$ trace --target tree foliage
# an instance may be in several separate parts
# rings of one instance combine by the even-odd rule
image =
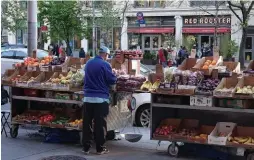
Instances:
[[[238,0],[233,2],[227,0],[228,6],[231,11],[237,18],[240,22],[242,30],[242,35],[239,52],[239,60],[241,64],[241,67],[244,67],[244,51],[247,34],[248,24],[249,19],[251,11],[252,10],[254,5],[254,1],[241,0]],[[241,15],[238,14],[236,10],[240,10]]]
[[[44,25],[45,24],[49,26],[49,36],[54,40],[65,40],[67,43],[67,49],[71,48],[69,43],[71,39],[75,36],[78,36],[83,38],[89,36],[89,35],[87,31],[86,19],[88,15],[89,17],[88,11],[84,10],[80,4],[76,1],[39,1],[38,3],[39,10],[39,14],[38,18],[42,21],[44,21]]]
[[[2,10],[1,11],[1,22],[2,20],[1,30],[6,29],[11,32],[15,34],[17,30],[22,30],[27,28],[27,11],[26,7],[24,7],[22,3],[26,3],[26,1],[18,1],[14,0],[12,1],[2,1],[1,6]]]
[[[121,1],[117,1],[118,5],[117,8],[113,1],[96,1],[98,5],[96,5],[96,8],[100,15],[97,19],[96,17],[95,25],[99,28],[101,32],[101,37],[99,38],[103,39],[103,42],[105,46],[108,46],[112,39],[112,33],[114,28],[119,30],[120,34],[119,39],[120,41],[122,33],[122,28],[124,24],[124,20],[125,14],[127,10],[130,6],[129,0],[125,0]]]

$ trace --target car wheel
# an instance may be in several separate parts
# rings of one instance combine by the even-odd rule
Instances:
[[[136,125],[140,127],[149,127],[150,125],[150,106],[149,104],[145,104],[145,105],[140,106],[137,111],[136,116]]]

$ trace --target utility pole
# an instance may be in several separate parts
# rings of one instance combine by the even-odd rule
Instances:
[[[97,55],[96,54],[95,51],[96,53],[96,41],[95,26],[95,13],[94,0],[92,1],[92,5],[93,19],[93,56]]]
[[[36,49],[37,51],[37,0],[30,0],[32,1],[27,1],[28,5],[28,10],[27,14],[28,22],[28,47],[27,45],[28,51],[28,56],[32,56],[32,51]]]

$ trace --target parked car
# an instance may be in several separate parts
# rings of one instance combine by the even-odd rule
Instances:
[[[151,98],[151,94],[149,93],[134,93],[132,96],[131,100],[129,100],[129,105],[134,109],[132,113],[133,115],[133,121],[132,119],[133,124],[134,124],[139,127],[149,127],[150,123],[150,110]],[[153,70],[142,64],[141,65],[140,67],[141,75],[148,77],[149,74],[153,72]]]
[[[23,48],[27,48],[27,46],[23,44],[15,44],[3,43],[5,44],[1,44],[1,51],[3,51],[9,49]]]
[[[24,60],[24,58],[28,57],[28,53],[27,48],[18,48],[14,49],[9,49],[2,51],[1,52],[1,74],[4,74],[7,69],[9,69],[13,68],[13,64],[14,64],[25,61]],[[37,58],[42,58],[46,56],[48,56],[48,52],[38,49],[37,52]]]

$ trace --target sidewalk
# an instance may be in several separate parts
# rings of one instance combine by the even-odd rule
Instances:
[[[168,146],[169,142],[163,142],[161,146],[156,150],[157,145],[157,141],[153,141],[149,140],[149,129],[145,129],[141,130],[143,136],[140,142],[134,143],[127,142],[123,139],[118,141],[108,141],[107,144],[108,147],[111,152],[109,154],[100,156],[93,154],[95,151],[93,148],[91,155],[85,156],[81,151],[82,147],[80,145],[70,144],[61,144],[43,143],[41,137],[31,137],[27,136],[28,133],[32,133],[35,131],[20,129],[18,137],[16,139],[10,138],[10,136],[6,138],[4,134],[2,136],[2,143],[1,141],[2,147],[2,153],[1,158],[4,160],[39,160],[43,158],[55,155],[72,155],[84,157],[89,160],[119,160],[117,159],[126,160],[139,160],[143,159],[150,160],[175,160],[175,158],[172,158],[167,155],[166,150]],[[186,159],[178,158],[177,160],[188,160]]]

